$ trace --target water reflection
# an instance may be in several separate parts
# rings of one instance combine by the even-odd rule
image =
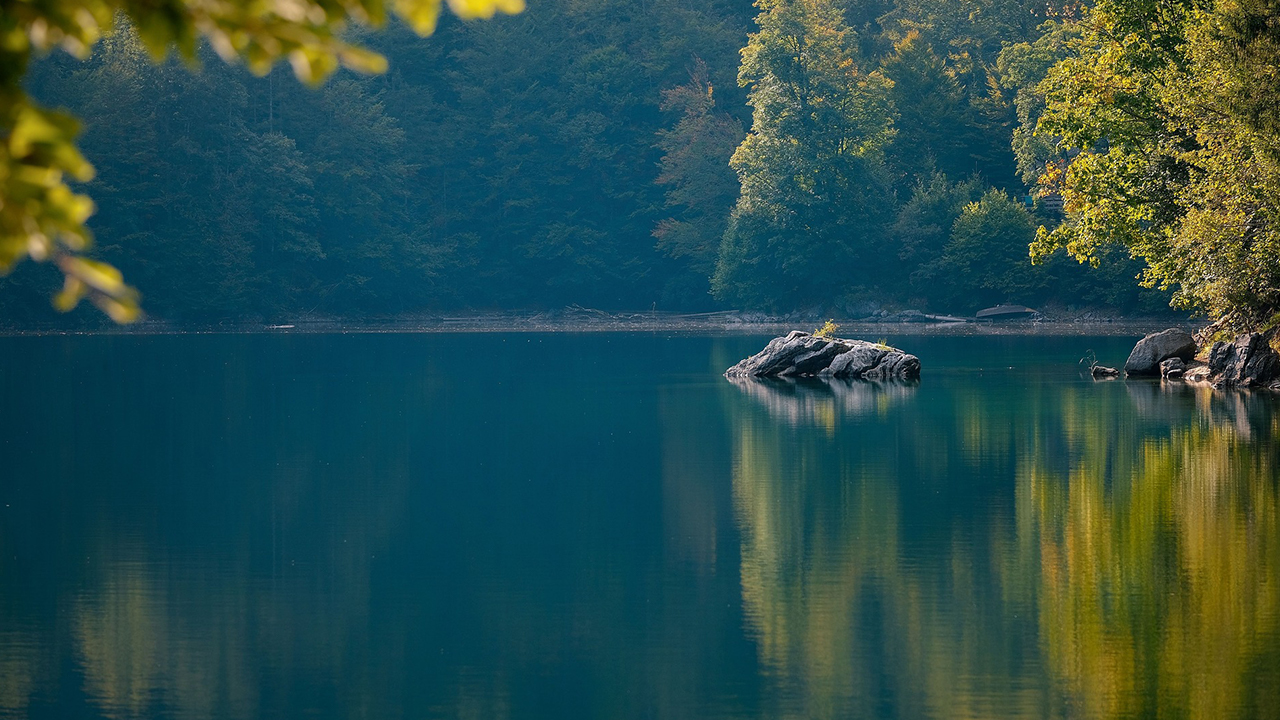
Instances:
[[[766,408],[771,416],[792,425],[816,424],[831,431],[839,417],[869,414],[883,414],[894,403],[909,397],[915,388],[915,383],[883,382],[870,382],[848,379],[735,377],[727,379],[744,394]]]
[[[197,339],[134,346],[113,366],[91,352],[77,371],[88,390],[55,383],[66,358],[34,356],[28,375],[0,375],[0,449],[6,454],[0,513],[0,716],[146,718],[370,717],[385,718],[968,718],[1277,717],[1280,707],[1280,418],[1275,397],[1152,383],[1094,383],[1070,377],[1077,352],[1064,352],[1063,368],[979,371],[982,348],[935,373],[918,386],[812,382],[726,382],[717,373],[740,351],[709,340],[636,338],[556,337],[559,348],[512,348],[505,337],[266,341],[210,346]],[[1033,360],[1043,349],[1028,339],[1022,352]]]
[[[1189,386],[1133,383],[1108,387],[1045,383],[1013,388],[992,380],[987,386],[945,387],[867,419],[860,404],[841,422],[813,408],[834,406],[825,387],[737,385],[746,405],[730,400],[736,422],[733,486],[741,533],[743,601],[762,665],[782,689],[771,712],[776,717],[1275,717],[1280,711],[1280,510],[1280,426],[1274,397],[1263,394],[1223,394]],[[1013,504],[1000,492],[942,513],[919,491],[941,472],[950,482],[970,484],[965,494],[982,497],[989,482],[1009,477]]]

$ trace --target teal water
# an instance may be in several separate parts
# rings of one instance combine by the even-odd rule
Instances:
[[[1122,362],[1134,338],[890,338],[923,359],[923,381],[916,386],[810,382],[731,383],[719,374],[769,338],[598,334],[63,337],[0,338],[0,718],[1280,718],[1280,400],[1271,395],[1224,394],[1150,382],[1092,382],[1078,376],[1075,362],[1090,348],[1108,365]]]

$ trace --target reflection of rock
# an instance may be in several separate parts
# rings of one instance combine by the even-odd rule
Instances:
[[[730,381],[746,395],[765,407],[771,416],[794,425],[831,425],[837,415],[863,415],[873,413],[891,403],[895,403],[910,396],[916,390],[914,385],[896,382],[872,383],[844,379],[778,378],[731,377]]]
[[[1166,382],[1162,383],[1126,383],[1126,391],[1136,415],[1144,421],[1171,427],[1183,426],[1193,417],[1201,422],[1234,427],[1238,437],[1246,439],[1271,432],[1270,428],[1278,420],[1273,399],[1267,395],[1247,392],[1228,392],[1216,391],[1205,384],[1190,382]],[[1207,371],[1203,365],[1191,368],[1186,377],[1190,379],[1194,373]]]
[[[1171,425],[1185,423],[1189,417],[1194,417],[1197,412],[1197,388],[1183,383],[1143,383],[1126,383],[1125,390],[1138,417],[1149,422]]]
[[[891,347],[858,340],[818,337],[799,331],[794,331],[784,337],[775,338],[759,353],[738,363],[725,373],[727,377],[759,377],[828,375],[839,378],[891,379],[912,380],[919,378],[920,366],[918,358]]]
[[[1239,336],[1233,343],[1216,342],[1211,349],[1208,363],[1213,382],[1216,387],[1261,387],[1270,385],[1280,380],[1280,357],[1262,334],[1252,333]]]
[[[1185,361],[1193,358],[1196,351],[1196,344],[1191,335],[1184,330],[1172,328],[1161,332],[1149,334],[1136,344],[1124,366],[1125,374],[1137,376],[1141,375],[1154,376],[1160,374],[1160,362],[1177,356]]]

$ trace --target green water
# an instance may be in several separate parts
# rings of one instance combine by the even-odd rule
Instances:
[[[920,385],[730,383],[719,374],[768,338],[593,334],[250,336],[6,338],[0,347],[0,718],[1240,718],[1280,715],[1280,398],[1079,378],[1075,361],[1090,348],[1108,365],[1122,362],[1133,338],[890,338],[923,359]]]

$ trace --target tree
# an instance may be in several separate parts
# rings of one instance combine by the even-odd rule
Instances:
[[[1043,268],[1031,266],[1026,249],[1034,236],[1036,225],[1030,214],[1000,190],[988,190],[982,198],[965,206],[951,228],[950,239],[941,256],[921,268],[914,280],[930,289],[930,296],[938,306],[953,311],[959,310],[972,311],[1003,302],[1030,302],[1042,296],[1046,286]]]
[[[893,83],[892,96],[897,116],[895,124],[897,132],[892,160],[904,178],[911,182],[927,177],[935,170],[952,177],[965,177],[976,169],[969,149],[974,145],[975,122],[970,113],[964,89],[918,31],[913,30],[894,45],[894,52],[883,62],[882,71]]]
[[[893,136],[889,90],[892,84],[879,71],[865,72],[859,64],[855,34],[844,25],[840,11],[828,0],[759,0],[758,31],[749,37],[739,75],[740,85],[749,86],[754,125],[730,161],[741,181],[741,193],[728,223],[712,287],[719,298],[753,306],[792,305],[828,301],[874,283],[890,196],[884,153]]]
[[[1275,24],[1280,8],[1275,0],[1183,0],[1160,3],[1102,0],[1084,16],[1081,38],[1071,43],[1072,55],[1056,64],[1040,87],[1047,101],[1037,132],[1060,137],[1059,147],[1069,159],[1051,166],[1039,182],[1046,191],[1061,192],[1068,218],[1058,229],[1040,231],[1032,253],[1039,259],[1062,247],[1082,262],[1097,263],[1108,244],[1120,245],[1147,262],[1144,284],[1173,289],[1177,306],[1204,310],[1225,329],[1243,330],[1266,324],[1280,309],[1280,158],[1276,155],[1280,112],[1274,88],[1280,79],[1280,33]]]
[[[890,247],[895,250],[903,268],[899,276],[905,277],[914,297],[931,301],[940,300],[937,294],[938,287],[930,269],[941,256],[951,239],[951,229],[968,204],[979,199],[983,192],[982,184],[976,179],[953,183],[942,173],[934,173],[928,180],[918,179],[910,199],[899,207],[894,221],[889,229]],[[940,303],[936,309],[949,310]]]
[[[709,279],[713,273],[728,214],[738,194],[737,179],[728,162],[744,135],[741,124],[729,115],[716,111],[708,69],[702,59],[696,59],[687,83],[663,91],[662,110],[679,113],[679,118],[672,128],[660,132],[658,145],[664,152],[656,182],[668,188],[665,194],[666,206],[678,213],[659,222],[653,233],[659,248],[673,258],[683,260],[689,270],[669,282],[669,286],[691,285],[685,293],[706,297]]]
[[[114,267],[82,256],[92,241],[84,224],[95,208],[88,197],[75,193],[64,178],[86,181],[93,177],[93,169],[73,144],[78,126],[70,115],[42,108],[28,98],[21,84],[32,54],[58,47],[78,57],[85,57],[103,34],[110,31],[119,15],[131,23],[154,59],[162,59],[172,50],[194,63],[201,40],[207,41],[224,61],[243,61],[254,73],[266,74],[278,59],[287,58],[299,79],[318,84],[340,65],[367,72],[384,71],[384,58],[342,39],[349,24],[384,25],[387,11],[381,0],[308,0],[288,5],[243,1],[209,3],[196,0],[174,0],[162,5],[136,0],[53,0],[43,3],[5,2],[0,29],[0,135],[0,272],[26,258],[54,261],[65,275],[65,283],[54,304],[68,310],[86,296],[117,322],[129,322],[138,316],[137,294]],[[392,10],[423,36],[431,33],[436,25],[442,0],[394,0]],[[448,0],[449,8],[461,18],[492,17],[497,11],[512,13],[522,10],[524,0]]]
[[[1029,186],[1034,186],[1050,162],[1066,160],[1059,147],[1059,138],[1036,132],[1037,124],[1045,106],[1045,99],[1039,88],[1051,68],[1070,55],[1069,43],[1079,35],[1078,23],[1049,21],[1041,27],[1041,36],[1033,42],[1023,42],[1006,46],[999,55],[997,66],[1002,86],[1013,93],[1013,100],[1019,124],[1012,132],[1012,147],[1021,179]]]

